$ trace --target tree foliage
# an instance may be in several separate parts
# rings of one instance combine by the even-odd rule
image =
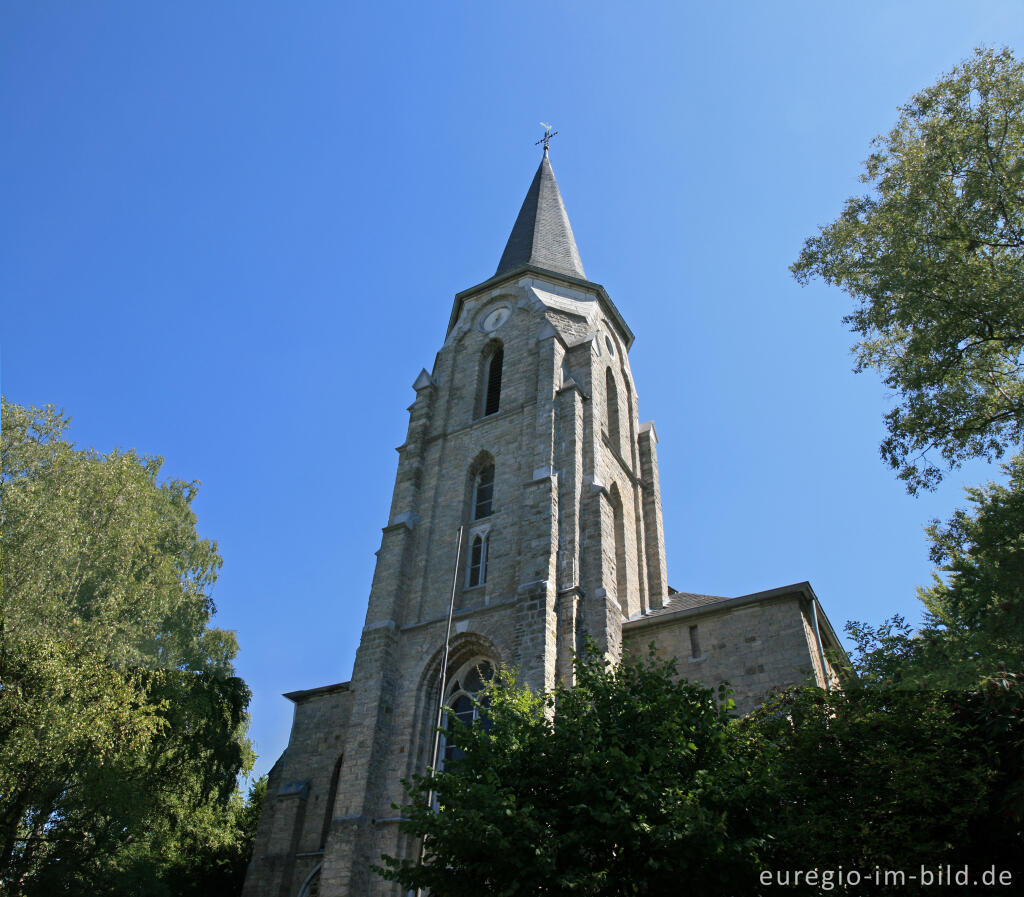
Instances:
[[[386,857],[381,874],[407,888],[423,888],[440,897],[471,895],[654,895],[675,893],[683,880],[696,893],[736,893],[754,881],[763,847],[755,761],[751,746],[730,722],[728,710],[706,689],[677,680],[673,665],[652,660],[609,667],[592,653],[577,660],[575,688],[559,687],[544,697],[516,685],[507,670],[487,690],[489,726],[457,727],[453,737],[466,756],[443,771],[411,782],[406,833],[425,838],[424,864]],[[429,801],[436,786],[438,811]]]
[[[949,657],[974,682],[1001,669],[1024,671],[1024,455],[1017,455],[1003,467],[1008,476],[1006,484],[994,483],[966,489],[973,510],[957,510],[944,525],[935,520],[928,529],[932,560],[940,566],[931,586],[918,592],[928,612],[928,628],[941,631]]]
[[[856,621],[846,626],[856,642],[854,668],[863,682],[886,686],[967,689],[975,689],[980,682],[1003,671],[1024,671],[1024,456],[1018,455],[1002,466],[1008,480],[965,489],[972,508],[956,510],[946,522],[933,521],[927,530],[931,543],[930,556],[939,567],[930,586],[917,590],[927,612],[923,624],[915,633],[899,615],[876,628]]]
[[[215,830],[229,819],[237,775],[251,764],[252,752],[246,737],[248,689],[233,673],[232,660],[237,648],[232,634],[208,626],[214,607],[210,594],[221,561],[214,543],[199,537],[191,506],[198,484],[174,480],[158,482],[161,460],[118,451],[108,454],[76,449],[65,437],[68,419],[51,408],[28,409],[3,401],[1,512],[4,593],[0,599],[0,881],[11,894],[170,894],[160,875],[185,859],[184,846],[204,837],[212,845]]]
[[[227,805],[217,802],[210,802],[202,806],[188,828],[177,834],[169,829],[160,843],[153,843],[149,852],[150,865],[156,865],[159,887],[174,897],[205,897],[212,894],[221,897],[241,894],[249,861],[251,857],[259,818],[266,792],[267,776],[252,781],[246,797],[237,789]]]
[[[713,897],[750,897],[767,894],[931,894],[916,878],[921,866],[994,867],[1020,881],[1024,869],[1024,685],[1018,675],[1001,674],[966,692],[854,684],[840,693],[803,686],[772,696],[749,716],[738,720],[705,689],[677,680],[673,665],[652,661],[608,667],[591,654],[577,662],[578,686],[541,697],[518,685],[505,670],[483,694],[490,725],[456,726],[453,737],[465,755],[442,772],[409,782],[404,832],[424,840],[423,862],[385,857],[381,874],[409,889],[421,888],[438,897],[478,895],[663,895],[694,892]],[[839,880],[836,870],[876,870],[903,870],[909,877],[899,884]],[[782,883],[774,874],[819,869],[818,880]]]
[[[1008,51],[982,50],[901,108],[898,123],[888,135],[877,137],[862,178],[872,192],[848,200],[840,217],[807,241],[792,271],[802,284],[816,275],[850,293],[858,305],[844,320],[860,338],[855,347],[857,370],[876,369],[900,400],[886,416],[887,436],[881,446],[882,457],[904,479],[910,491],[933,487],[943,476],[934,454],[951,467],[970,457],[996,458],[1024,440],[1024,191],[1024,67]]]
[[[924,867],[971,865],[976,875],[990,864],[1012,872],[1016,881],[1022,872],[1021,797],[1008,798],[1008,788],[1019,787],[1020,762],[1010,770],[1001,758],[1019,753],[1024,732],[1024,693],[1013,679],[1010,692],[997,695],[984,689],[974,693],[868,687],[829,694],[814,688],[797,688],[772,698],[742,723],[760,747],[760,755],[775,796],[775,811],[771,821],[769,867],[778,870],[832,870],[834,894],[888,893],[909,895],[932,892],[910,880],[897,887],[881,888],[870,882],[840,887],[835,870],[902,870],[909,875]],[[785,893],[821,894],[819,886],[793,887]],[[1005,718],[1012,722],[1000,732],[984,723]]]

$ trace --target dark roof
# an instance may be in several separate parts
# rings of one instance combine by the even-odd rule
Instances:
[[[496,276],[524,265],[529,265],[585,279],[585,275],[571,227],[546,150],[522,205],[497,269]]]
[[[672,592],[662,607],[649,609],[645,617],[659,616],[684,610],[688,610],[705,607],[730,600],[728,597],[684,592]]]
[[[350,686],[350,682],[343,682],[315,688],[295,691],[283,694],[283,696],[296,703],[298,703],[309,698],[324,695],[335,692],[349,691]]]

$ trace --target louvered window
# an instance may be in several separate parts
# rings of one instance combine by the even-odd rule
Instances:
[[[499,409],[502,380],[503,356],[503,348],[498,347],[492,355],[487,365],[487,374],[484,407],[484,416],[496,413]]]

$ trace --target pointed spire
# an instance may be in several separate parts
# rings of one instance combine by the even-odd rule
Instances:
[[[585,279],[585,275],[571,227],[549,159],[548,149],[545,145],[542,159],[522,205],[498,266],[496,276],[526,264]]]

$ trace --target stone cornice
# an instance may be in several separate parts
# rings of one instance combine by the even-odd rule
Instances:
[[[603,286],[595,282],[527,264],[491,278],[475,286],[456,294],[446,336],[451,333],[459,319],[465,301],[480,293],[488,291],[528,274],[536,275],[544,279],[595,293],[604,312],[614,321],[624,336],[627,350],[632,346],[635,336]]]
[[[337,692],[346,692],[350,690],[350,682],[343,682],[311,689],[292,691],[282,695],[295,703],[301,702],[309,698],[321,696]]]

